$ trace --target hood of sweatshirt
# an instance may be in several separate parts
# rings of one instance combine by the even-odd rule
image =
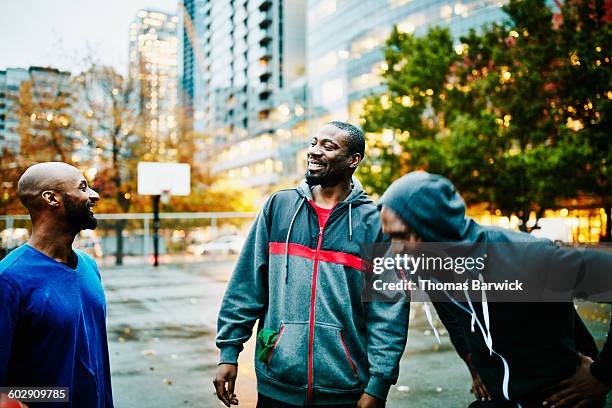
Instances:
[[[379,206],[385,206],[391,209],[425,242],[448,242],[473,241],[477,240],[478,225],[466,215],[466,208],[465,203],[451,182],[444,177],[422,171],[417,171],[405,175],[393,183],[383,195],[379,201]]]
[[[371,200],[363,189],[362,185],[356,177],[352,177],[352,189],[350,193],[346,199],[342,202],[337,205],[340,205],[344,203],[348,205],[349,203],[352,207],[363,204],[373,203],[373,201]],[[313,200],[312,192],[309,185],[304,180],[297,188],[298,193],[303,197],[304,197],[308,200]]]

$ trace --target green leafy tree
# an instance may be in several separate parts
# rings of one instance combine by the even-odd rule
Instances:
[[[449,68],[459,58],[453,50],[453,42],[448,30],[437,28],[432,29],[423,37],[417,37],[401,32],[394,28],[385,48],[385,61],[387,69],[382,75],[387,91],[383,94],[370,97],[366,102],[364,117],[364,131],[378,134],[368,135],[368,159],[360,169],[360,175],[370,193],[381,194],[392,181],[404,172],[414,169],[426,169],[443,173],[446,169],[446,152],[441,141],[444,137],[447,111],[445,103],[440,97],[447,79]]]
[[[510,18],[507,22],[487,27],[479,34],[472,30],[455,48],[446,29],[433,28],[421,39],[393,30],[384,51],[387,69],[383,76],[387,91],[368,100],[364,115],[366,131],[381,134],[369,142],[376,153],[362,171],[366,185],[372,192],[380,192],[394,179],[409,170],[423,169],[448,175],[463,193],[468,203],[487,202],[490,208],[521,217],[524,226],[531,210],[540,213],[562,198],[575,197],[578,192],[603,196],[609,192],[610,137],[604,132],[608,106],[609,72],[602,45],[609,36],[609,22],[603,2],[591,2],[586,13],[576,1],[563,4],[561,18],[555,16],[542,0],[512,0],[504,9]],[[596,73],[593,78],[586,78],[594,72],[576,73],[576,44],[587,44],[583,59]],[[567,108],[572,101],[588,110],[588,118],[576,115],[577,108]]]
[[[559,46],[562,51],[557,77],[556,99],[554,101],[554,113],[560,119],[560,142],[571,146],[576,154],[562,159],[572,160],[571,164],[575,166],[575,173],[572,178],[565,179],[579,192],[585,195],[597,197],[598,204],[604,206],[607,217],[605,236],[607,241],[612,240],[612,161],[612,138],[610,134],[611,125],[610,121],[612,96],[609,46],[612,42],[612,2],[603,0],[585,1],[570,0],[562,5],[555,16],[553,25],[560,38]]]

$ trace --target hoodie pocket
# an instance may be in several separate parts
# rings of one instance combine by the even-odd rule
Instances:
[[[318,324],[315,328],[314,359],[314,384],[322,387],[343,390],[353,390],[361,388],[362,383],[358,369],[343,336],[341,329],[335,326]]]
[[[272,377],[285,383],[300,386],[304,386],[307,381],[308,335],[308,324],[305,322],[301,323],[287,322],[282,324],[276,342],[268,356],[267,369]]]

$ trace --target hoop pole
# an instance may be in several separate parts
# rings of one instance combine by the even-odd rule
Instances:
[[[152,195],[153,203],[153,239],[154,253],[153,266],[158,268],[159,264],[159,235],[160,219],[159,215],[160,203],[160,195]]]

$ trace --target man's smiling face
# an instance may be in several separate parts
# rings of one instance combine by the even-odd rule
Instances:
[[[310,146],[307,152],[308,165],[306,175],[306,180],[309,185],[333,186],[346,179],[350,179],[361,158],[359,154],[350,154],[347,132],[333,125],[329,124],[321,128],[315,137],[312,138]]]
[[[62,198],[65,211],[65,215],[70,224],[74,226],[76,230],[95,229],[97,225],[97,220],[95,217],[93,209],[99,199],[99,195],[95,191],[91,189],[84,177],[80,173],[76,172],[70,179],[66,180],[63,184]]]

